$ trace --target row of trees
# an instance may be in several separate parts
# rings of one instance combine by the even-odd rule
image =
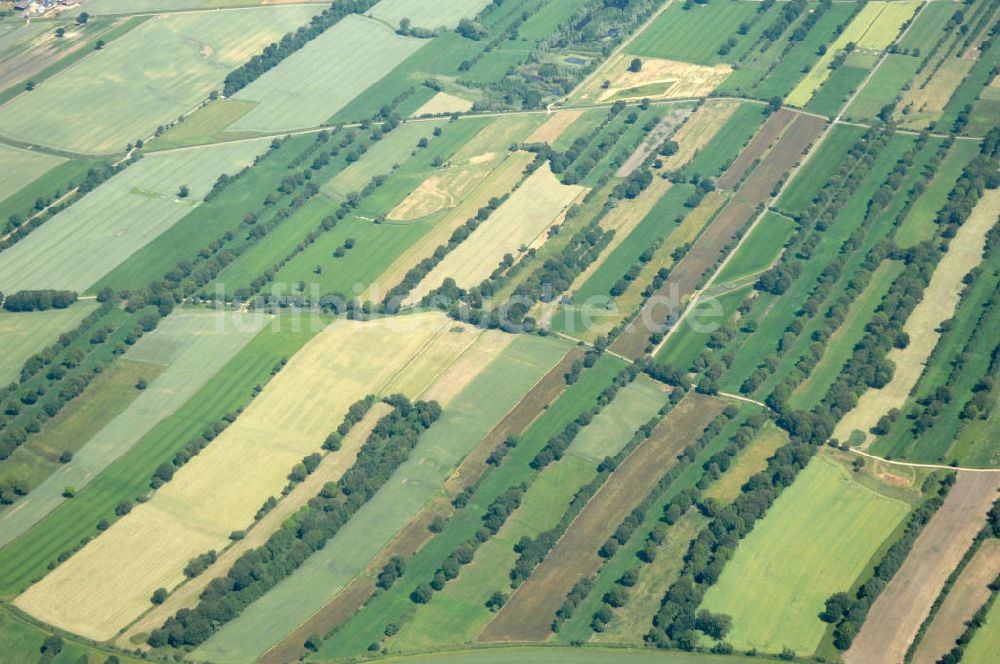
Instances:
[[[287,522],[261,546],[245,553],[236,561],[225,577],[213,579],[204,590],[196,607],[182,610],[149,635],[148,642],[153,648],[168,645],[178,648],[200,644],[223,625],[238,616],[243,609],[297,569],[308,557],[321,548],[378,490],[409,456],[423,432],[440,417],[441,409],[437,402],[411,402],[400,394],[384,399],[394,410],[378,422],[360,449],[355,462],[337,482],[329,482],[296,519]]]
[[[917,538],[931,518],[940,507],[955,479],[954,474],[950,474],[940,484],[939,489],[912,512],[901,536],[893,543],[875,566],[871,575],[854,593],[840,592],[834,594],[826,600],[824,609],[819,616],[823,621],[835,624],[832,643],[840,650],[847,650],[864,622],[871,606],[902,565]]]
[[[76,292],[65,290],[24,290],[5,296],[0,292],[0,299],[3,303],[3,308],[10,312],[23,312],[44,311],[52,309],[64,309],[76,302],[77,296]]]
[[[591,617],[590,628],[597,632],[603,631],[614,615],[614,610],[627,604],[631,588],[637,583],[641,573],[641,565],[651,563],[656,559],[657,549],[669,538],[669,530],[698,500],[700,493],[715,477],[720,459],[730,459],[753,440],[755,434],[767,420],[766,414],[760,413],[749,417],[731,437],[723,451],[702,462],[704,473],[695,487],[677,492],[671,499],[663,503],[663,496],[718,437],[726,426],[739,415],[740,410],[732,405],[711,421],[692,444],[685,447],[677,461],[660,479],[657,484],[636,508],[622,522],[597,553],[606,560],[611,560],[630,541],[655,505],[662,503],[662,513],[657,523],[647,531],[636,565],[628,569],[602,598],[602,605]],[[560,622],[567,619],[573,612],[565,603],[558,613],[552,629],[557,629]],[[593,580],[600,574],[599,569]]]
[[[338,0],[318,15],[312,17],[307,25],[299,27],[295,32],[285,34],[280,41],[267,45],[260,54],[252,56],[250,60],[228,74],[224,81],[223,93],[226,97],[231,96],[276,66],[293,53],[297,51],[348,15],[355,13],[363,13],[376,4],[378,0]]]

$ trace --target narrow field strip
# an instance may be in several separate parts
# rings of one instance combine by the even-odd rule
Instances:
[[[892,380],[882,388],[870,389],[861,395],[856,406],[839,421],[833,435],[841,440],[847,440],[854,431],[860,431],[870,440],[869,430],[889,409],[902,407],[923,371],[926,360],[940,337],[938,326],[953,315],[958,302],[964,276],[981,261],[987,232],[995,225],[1000,208],[1000,190],[986,190],[970,216],[958,230],[934,273],[921,301],[904,324],[904,332],[909,335],[909,344],[903,349],[891,349],[887,358],[896,365]]]
[[[478,284],[497,268],[506,253],[515,253],[533,242],[578,198],[587,190],[583,187],[561,184],[551,172],[549,165],[545,164],[532,174],[485,223],[454,251],[449,254],[432,270],[410,294],[407,303],[417,302],[425,295],[442,284],[445,278],[453,278],[459,286],[468,288]]]
[[[734,625],[725,640],[742,650],[755,648],[763,652],[780,653],[785,647],[806,656],[816,650],[828,626],[817,615],[823,610],[825,599],[835,592],[850,588],[882,544],[909,512],[909,504],[883,496],[853,480],[848,470],[833,460],[820,456],[810,463],[768,511],[766,516],[742,541],[717,582],[705,594],[702,607],[716,613],[732,615]]]
[[[3,348],[3,352],[0,356],[0,385],[6,385],[17,379],[21,369],[28,358],[55,342],[60,334],[74,328],[91,312],[98,307],[97,302],[79,301],[66,309],[37,312],[0,313],[0,344]]]
[[[537,337],[520,336],[454,398],[439,420],[425,433],[409,457],[390,479],[322,549],[313,555],[293,574],[245,610],[239,618],[229,623],[196,650],[195,657],[222,663],[247,661],[259,657],[291,631],[319,610],[364,569],[381,548],[419,512],[461,461],[493,426],[501,420],[565,352],[565,344]]]
[[[375,403],[362,420],[358,422],[342,440],[340,450],[336,453],[327,454],[317,467],[270,511],[250,529],[246,536],[229,547],[201,575],[182,584],[162,604],[155,606],[117,638],[117,642],[121,648],[133,648],[142,637],[160,626],[180,609],[192,608],[198,603],[199,595],[214,578],[224,576],[232,566],[246,551],[263,545],[271,535],[279,530],[282,524],[319,493],[327,482],[336,482],[354,462],[360,449],[379,420],[393,410],[387,403]]]
[[[559,541],[527,580],[517,589],[497,615],[477,637],[480,642],[515,642],[547,639],[551,633],[550,625],[557,609],[575,582],[597,570],[601,560],[597,552],[598,544],[606,539],[625,515],[646,495],[688,441],[698,435],[713,417],[723,410],[723,402],[691,393],[660,422],[649,439],[642,444],[619,466],[582,510]],[[651,473],[650,467],[661,471]]]
[[[0,291],[11,293],[19,290],[52,288],[73,290],[82,293],[136,252],[152,242],[197,207],[222,173],[232,174],[251,164],[256,156],[266,150],[269,142],[265,139],[146,157],[114,176],[73,205],[55,216],[24,239],[0,254]],[[181,185],[188,186],[189,194],[181,199],[178,195]]]
[[[887,661],[900,662],[948,577],[970,546],[975,535],[984,525],[987,513],[1000,489],[1000,473],[959,473],[957,481],[948,494],[944,502],[918,536],[904,562],[873,604],[850,649],[842,657],[847,664],[880,664]]]
[[[149,597],[157,587],[173,588],[184,579],[182,570],[192,557],[227,544],[230,532],[248,527],[262,502],[281,489],[292,466],[305,455],[317,451],[325,438],[341,421],[349,405],[366,395],[377,391],[448,323],[440,314],[424,314],[367,323],[340,321],[329,326],[300,351],[228,429],[185,466],[147,502],[138,506],[73,557],[19,597],[18,607],[51,623],[97,639],[109,639],[146,609]],[[373,357],[366,351],[374,346],[392,347],[395,352],[387,357]]]
[[[298,5],[257,10],[172,14],[155,17],[70,68],[41,83],[37,89],[0,107],[0,133],[25,141],[85,153],[109,153],[123,151],[127,144],[150,136],[159,125],[167,124],[195,106],[223,81],[226,74],[268,44],[305,23],[320,9],[317,5]]]
[[[28,495],[0,516],[0,548],[27,531],[66,500],[63,494],[66,487],[82,490],[108,467],[125,454],[159,423],[177,410],[269,323],[269,318],[261,315],[220,314],[207,311],[177,311],[162,322],[156,330],[144,337],[125,355],[123,359],[161,365],[166,367],[132,403],[75,453],[71,461],[62,465]]]

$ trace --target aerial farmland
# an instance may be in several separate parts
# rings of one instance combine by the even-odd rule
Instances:
[[[0,664],[291,664],[730,664],[783,661],[855,664],[988,664],[1000,656],[1000,0],[0,0]]]

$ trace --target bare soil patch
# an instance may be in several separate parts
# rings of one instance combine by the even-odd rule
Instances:
[[[614,176],[621,178],[627,178],[665,141],[677,131],[678,127],[682,125],[692,113],[692,109],[687,106],[670,111],[646,136],[634,153],[624,162]]]
[[[647,302],[636,319],[615,342],[612,347],[614,351],[627,357],[636,358],[643,355],[651,332],[676,316],[687,299],[694,294],[707,271],[713,268],[734,243],[761,205],[765,204],[783,177],[798,164],[807,148],[818,138],[826,124],[825,120],[811,116],[799,115],[744,182],[741,188],[696,241],[690,250],[671,272],[669,279]],[[780,110],[764,126],[760,132],[773,132],[767,125],[786,122]]]
[[[959,472],[957,481],[943,504],[920,534],[904,563],[874,603],[851,648],[843,654],[846,664],[879,664],[902,662],[905,653],[949,576],[970,546],[977,532],[983,527],[987,513],[1000,488],[1000,473]]]
[[[773,148],[782,135],[795,119],[798,114],[786,109],[781,109],[770,117],[746,148],[738,156],[719,180],[718,187],[726,189],[735,189],[752,166],[763,158],[765,154]]]
[[[1000,568],[1000,539],[987,539],[965,568],[948,594],[923,638],[911,661],[915,664],[934,664],[955,646],[956,641],[966,629],[966,624],[990,596],[989,584],[995,579]]]
[[[538,128],[526,139],[525,143],[539,143],[543,142],[551,145],[583,114],[583,110],[571,110],[556,113],[550,117],[551,118]]]
[[[581,94],[580,101],[594,101],[625,100],[645,98],[683,98],[708,96],[732,71],[731,65],[723,64],[708,66],[679,61],[654,58],[641,58],[642,66],[639,72],[630,71],[632,56],[622,54],[609,61],[593,79],[591,85]]]
[[[549,637],[552,619],[571,588],[579,579],[596,571],[601,563],[597,550],[626,515],[645,497],[666,470],[676,463],[678,454],[724,407],[724,403],[714,398],[691,393],[656,427],[650,438],[643,443],[620,465],[583,509],[560,540],[525,583],[513,594],[504,607],[477,638],[481,642],[510,641],[540,641]]]

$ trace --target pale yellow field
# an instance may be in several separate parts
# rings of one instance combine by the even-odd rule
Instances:
[[[967,221],[960,227],[947,252],[936,269],[922,299],[904,325],[904,331],[909,334],[910,341],[906,349],[892,349],[887,357],[895,363],[895,372],[890,383],[879,389],[870,389],[861,396],[856,407],[842,418],[832,434],[841,441],[847,441],[854,430],[858,430],[869,436],[868,431],[889,409],[902,407],[923,371],[926,360],[936,345],[940,336],[937,329],[941,323],[953,316],[963,287],[962,280],[971,269],[980,263],[987,233],[994,225],[1000,212],[1000,190],[985,190],[982,198]]]
[[[157,587],[175,588],[184,578],[182,570],[191,558],[210,549],[223,550],[232,531],[247,528],[264,499],[279,492],[291,467],[307,454],[317,451],[325,438],[341,421],[348,407],[366,394],[381,392],[392,382],[413,385],[402,371],[418,353],[431,346],[436,335],[447,334],[455,322],[436,312],[368,322],[337,321],[310,341],[266,387],[231,427],[182,469],[147,502],[138,507],[16,600],[18,607],[47,622],[97,640],[109,639],[149,607],[149,596]],[[427,371],[429,367],[417,362],[413,370]]]
[[[580,93],[579,101],[598,101],[639,99],[644,98],[657,99],[699,97],[708,96],[732,71],[732,67],[726,63],[708,66],[672,60],[653,58],[642,58],[642,69],[638,72],[630,72],[629,67],[632,57],[622,54],[605,63],[598,74],[593,77],[589,86]],[[605,81],[610,81],[609,87],[602,87]]]
[[[435,223],[433,228],[405,251],[372,285],[366,293],[365,299],[380,300],[386,292],[400,282],[408,270],[425,258],[431,256],[438,246],[446,243],[454,231],[475,215],[479,208],[485,206],[491,198],[503,196],[514,189],[523,176],[524,168],[533,161],[533,154],[522,151],[507,154],[505,159],[497,164],[495,168],[449,212],[445,218]]]
[[[392,221],[412,221],[424,218],[441,210],[454,207],[483,182],[501,162],[501,158],[507,153],[471,163],[453,166],[441,170],[428,178],[393,209],[386,217]]]
[[[663,169],[670,170],[681,167],[693,158],[697,152],[704,148],[735,112],[741,102],[733,100],[709,100],[694,112],[673,138],[679,145],[678,152],[664,159]]]
[[[217,561],[199,576],[184,583],[172,592],[164,603],[153,607],[116,640],[121,648],[133,648],[137,644],[132,641],[160,626],[180,609],[195,607],[201,593],[213,578],[225,576],[235,561],[247,551],[260,546],[290,517],[317,495],[327,482],[336,482],[356,460],[358,452],[379,420],[393,409],[387,404],[379,402],[373,405],[364,418],[356,424],[344,439],[338,452],[327,454],[313,473],[295,487],[292,492],[280,499],[278,504],[250,529],[244,539],[237,541],[218,557]]]
[[[694,241],[729,198],[728,193],[720,191],[714,191],[706,195],[698,207],[690,211],[654,255],[653,260],[645,264],[636,281],[637,284],[649,284],[660,267],[673,267],[674,261],[671,255],[676,249],[686,243]],[[616,310],[604,312],[576,335],[585,341],[592,342],[600,335],[607,333],[627,318],[629,314],[641,306],[643,302],[642,287],[632,287],[615,300]]]
[[[425,390],[419,395],[422,400],[435,401],[445,407],[482,371],[506,349],[515,340],[516,336],[493,330],[488,330],[481,333],[460,357],[456,360]]]
[[[452,164],[460,164],[477,161],[484,159],[486,155],[495,156],[499,150],[506,151],[511,144],[518,143],[525,140],[531,133],[545,122],[546,118],[541,114],[503,116],[494,118],[456,153],[450,160]]]
[[[576,199],[586,192],[585,187],[564,185],[557,180],[546,163],[532,174],[469,238],[444,258],[410,294],[408,302],[417,302],[430,291],[440,286],[446,277],[452,277],[460,287],[473,287],[490,275],[507,253],[517,254],[520,247],[531,245]]]
[[[654,177],[650,185],[634,200],[621,202],[601,219],[599,224],[604,230],[614,231],[614,236],[597,260],[593,261],[573,282],[566,292],[571,295],[581,288],[592,275],[622,242],[626,239],[671,187],[671,182],[660,177]],[[559,307],[559,300],[548,303],[539,303],[531,314],[544,323],[548,323]]]
[[[945,106],[958,86],[976,62],[971,60],[949,57],[923,89],[916,85],[904,93],[899,109],[911,107],[907,114],[898,113],[897,117],[907,127],[922,128],[940,117]]]
[[[577,120],[584,112],[580,110],[569,110],[555,113],[542,125],[535,130],[526,140],[527,143],[539,143],[543,142],[551,145],[563,134],[565,130]]]
[[[443,92],[439,92],[413,113],[411,117],[418,117],[426,115],[433,115],[468,112],[472,107],[474,102],[463,98]]]
[[[916,1],[897,1],[873,0],[865,5],[839,37],[831,44],[826,52],[786,98],[786,104],[803,107],[810,101],[815,92],[832,73],[828,66],[837,54],[850,42],[854,42],[858,48],[877,50],[883,50],[893,42],[898,34],[902,25],[913,15],[921,3]]]

